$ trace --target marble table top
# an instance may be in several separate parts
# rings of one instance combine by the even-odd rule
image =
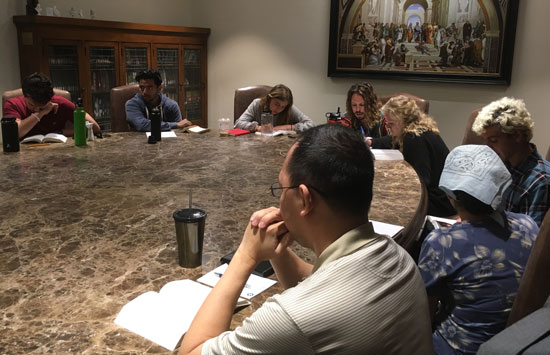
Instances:
[[[178,133],[177,139],[166,139],[155,145],[147,145],[144,133],[129,132],[115,134],[82,147],[75,147],[71,142],[41,146],[22,145],[20,152],[0,156],[0,334],[0,354],[42,353],[63,354],[118,354],[171,353],[165,349],[116,325],[113,321],[123,305],[146,291],[157,291],[169,281],[196,278],[218,266],[220,257],[236,249],[251,213],[258,209],[278,204],[278,200],[269,194],[269,185],[277,180],[279,170],[293,139],[286,137],[264,138],[256,136],[220,137],[214,132],[199,134]],[[395,224],[405,225],[414,213],[420,194],[420,184],[414,170],[403,161],[377,161],[372,206],[369,218]],[[189,188],[193,191],[193,206],[207,210],[203,258],[203,266],[193,269],[180,268],[177,259],[173,211],[187,206]],[[234,315],[232,325],[233,329],[259,307],[267,297],[282,290],[278,284],[253,299],[252,305]],[[294,249],[307,260],[313,261],[313,253],[296,245]]]

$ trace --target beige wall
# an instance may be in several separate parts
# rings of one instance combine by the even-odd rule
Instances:
[[[296,105],[318,123],[323,123],[325,112],[345,104],[345,94],[349,86],[360,79],[327,78],[329,0],[281,0],[277,1],[257,0],[161,0],[146,3],[138,0],[97,1],[40,0],[42,7],[56,5],[66,16],[70,7],[83,8],[87,17],[90,7],[94,8],[97,19],[191,26],[208,27],[212,29],[208,49],[208,98],[209,126],[216,127],[218,118],[233,116],[233,92],[235,88],[253,84],[272,84],[283,82],[293,89]],[[547,16],[550,12],[550,0],[530,0],[520,2],[514,59],[512,83],[509,87],[498,86],[371,80],[378,94],[402,91],[410,92],[430,100],[430,112],[438,122],[443,136],[450,148],[460,144],[466,119],[472,110],[505,95],[523,98],[534,118],[536,130],[534,140],[541,152],[546,152],[550,143],[550,120],[543,104],[550,101],[550,70],[547,63],[550,56],[550,43],[541,29],[546,27]],[[0,45],[3,53],[7,53],[8,66],[0,69],[0,91],[19,85],[15,32],[11,20],[12,14],[24,14],[23,0],[8,0],[8,14],[0,14],[3,40]]]
[[[208,27],[212,29],[209,45],[209,124],[214,128],[218,117],[232,117],[233,107],[233,90],[238,87],[254,84],[274,84],[280,82],[287,84],[293,91],[296,105],[318,123],[324,122],[324,112],[345,106],[345,94],[350,85],[361,79],[327,78],[329,0],[281,0],[277,1],[255,0],[187,0],[184,7],[192,16],[189,25]],[[547,62],[550,55],[550,44],[544,30],[550,8],[550,1],[546,0],[520,1],[512,81],[511,86],[496,86],[371,80],[378,94],[402,91],[410,92],[430,100],[430,112],[438,122],[443,136],[450,148],[461,143],[465,122],[471,111],[505,95],[523,98],[534,118],[536,130],[534,140],[540,151],[545,153],[550,142],[550,118],[543,105],[550,100],[550,67]]]

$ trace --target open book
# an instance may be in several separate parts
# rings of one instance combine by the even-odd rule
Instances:
[[[129,330],[169,350],[173,351],[182,337],[187,331],[196,314],[212,288],[191,280],[186,279],[170,282],[163,286],[159,292],[150,291],[140,295],[125,305],[121,310],[115,320],[116,324]],[[249,301],[239,298],[237,309],[250,304]]]
[[[21,141],[22,144],[31,143],[64,143],[67,141],[67,137],[62,134],[52,133],[48,133],[50,134],[42,135],[35,135],[27,137]]]

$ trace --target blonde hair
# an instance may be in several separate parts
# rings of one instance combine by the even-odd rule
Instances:
[[[404,134],[412,133],[418,136],[424,132],[431,131],[439,136],[439,131],[436,122],[419,108],[415,100],[403,95],[391,97],[381,109],[384,114],[392,113],[402,124],[402,129],[399,135],[392,137],[393,143],[402,146]]]
[[[516,130],[522,130],[528,143],[533,135],[533,128],[534,124],[530,115],[526,108],[524,100],[506,97],[502,98],[492,102],[481,110],[472,125],[472,130],[478,135],[484,134],[486,128],[498,125],[502,133],[511,134]]]

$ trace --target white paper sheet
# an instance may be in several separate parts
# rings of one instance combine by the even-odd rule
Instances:
[[[376,160],[404,160],[402,153],[398,150],[394,149],[370,149],[373,154]]]
[[[393,238],[398,232],[404,228],[403,226],[395,225],[371,220],[370,222],[372,223],[374,230],[377,234],[382,234],[387,235]]]
[[[252,274],[248,279],[244,288],[240,296],[249,299],[253,297],[262,292],[277,282],[271,279],[265,278]],[[197,280],[198,281],[211,286],[214,287],[217,283],[227,268],[229,264],[223,264],[218,267],[210,272],[206,274]]]
[[[162,131],[161,134],[161,138],[177,138],[177,136],[175,132],[173,131]],[[151,134],[151,132],[146,132],[147,139]]]

